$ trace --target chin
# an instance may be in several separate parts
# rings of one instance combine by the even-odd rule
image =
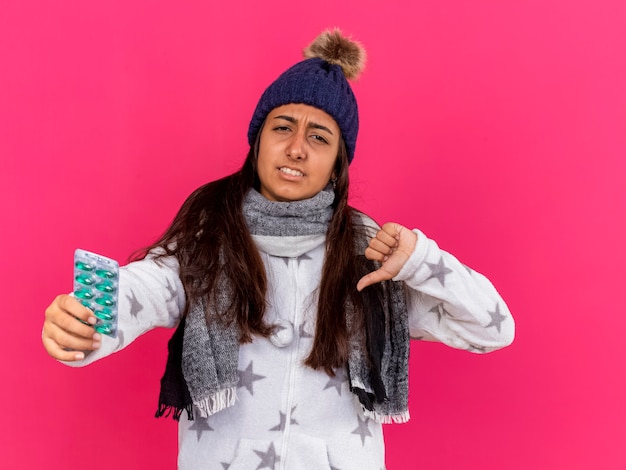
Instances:
[[[284,190],[274,191],[264,196],[268,199],[280,202],[287,202],[305,199],[309,198],[308,194],[301,191],[293,191],[288,188]]]

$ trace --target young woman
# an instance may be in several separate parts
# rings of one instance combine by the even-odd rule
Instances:
[[[379,228],[371,219],[348,205],[348,167],[354,155],[358,124],[357,104],[347,80],[359,74],[365,57],[361,46],[335,31],[323,33],[305,52],[306,59],[284,72],[262,95],[250,124],[248,136],[251,149],[240,171],[197,189],[184,204],[163,237],[136,260],[120,270],[119,331],[116,339],[94,333],[95,315],[71,296],[61,295],[46,310],[42,342],[50,355],[71,365],[85,365],[121,349],[154,326],[177,327],[170,343],[157,416],[170,415],[179,420],[179,469],[384,469],[384,448],[381,423],[407,421],[409,338],[441,341],[453,347],[484,353],[510,344],[515,325],[504,302],[487,278],[463,265],[420,232],[390,222]]]

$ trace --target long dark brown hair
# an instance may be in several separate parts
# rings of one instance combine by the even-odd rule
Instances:
[[[242,205],[244,197],[250,188],[260,188],[257,173],[258,138],[256,145],[252,146],[241,169],[235,173],[202,186],[193,192],[183,204],[172,223],[159,240],[136,255],[133,259],[141,259],[154,250],[162,256],[176,256],[180,266],[180,277],[186,293],[186,314],[191,304],[205,299],[209,304],[216,299],[224,280],[231,289],[231,301],[223,316],[225,323],[237,322],[242,343],[251,342],[255,335],[268,337],[274,328],[265,322],[267,281],[265,267],[246,225]],[[334,210],[327,234],[325,255],[319,292],[317,319],[313,346],[305,364],[315,369],[325,370],[331,376],[334,369],[346,364],[349,351],[349,334],[346,322],[346,308],[354,308],[356,324],[350,327],[371,329],[373,325],[364,318],[364,298],[355,288],[361,276],[374,268],[357,249],[365,239],[362,225],[357,222],[356,210],[348,205],[348,162],[345,144],[341,140],[335,167],[336,176]]]

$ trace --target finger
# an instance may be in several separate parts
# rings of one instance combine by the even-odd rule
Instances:
[[[85,351],[98,349],[101,344],[102,336],[92,328],[81,325],[88,330],[87,334],[77,335],[58,326],[52,323],[48,323],[44,325],[41,341],[50,340],[61,349],[71,349],[77,351]],[[72,322],[79,323],[75,318]],[[44,346],[49,343],[45,342]]]
[[[55,317],[55,319],[49,323],[54,326],[72,336],[80,338],[93,338],[94,330],[92,323],[86,324],[80,318],[70,314],[66,314]]]
[[[76,351],[68,350],[64,348],[57,343],[50,337],[43,337],[42,342],[48,354],[52,357],[59,360],[66,361],[70,362],[83,359],[85,356],[84,352],[80,351]]]
[[[385,255],[390,255],[393,251],[393,250],[397,245],[395,241],[391,243],[383,241],[378,238],[374,238],[370,240],[369,247],[370,248],[381,253]]]
[[[72,296],[68,295],[62,295],[57,297],[52,305],[57,306],[62,311],[84,322],[94,325],[98,321],[92,311],[86,307],[78,300]]]
[[[391,254],[391,252],[380,252],[382,251],[372,249],[371,247],[367,247],[365,250],[364,254],[367,259],[380,262],[384,262]]]
[[[396,223],[386,223],[377,233],[375,238],[381,241],[387,245],[393,247],[397,245],[399,238],[399,231]]]
[[[50,356],[58,360],[69,362],[73,362],[75,361],[84,359],[85,353],[81,351],[76,351],[68,350],[62,347],[52,339],[48,337],[44,337],[42,340],[44,347]]]
[[[75,299],[67,295],[63,295],[57,297],[50,306],[46,309],[44,326],[47,324],[53,324],[75,335],[85,337],[90,337],[93,333],[93,329],[90,325],[96,324],[96,318],[92,311],[88,309]]]
[[[393,277],[387,271],[382,268],[367,274],[361,278],[357,284],[357,290],[362,291],[365,287],[381,282],[391,279]]]

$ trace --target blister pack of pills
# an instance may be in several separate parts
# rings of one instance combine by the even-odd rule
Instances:
[[[74,257],[74,295],[83,305],[92,310],[97,318],[97,322],[94,328],[98,332],[115,338],[117,331],[119,265],[117,261],[82,249],[76,249]]]

